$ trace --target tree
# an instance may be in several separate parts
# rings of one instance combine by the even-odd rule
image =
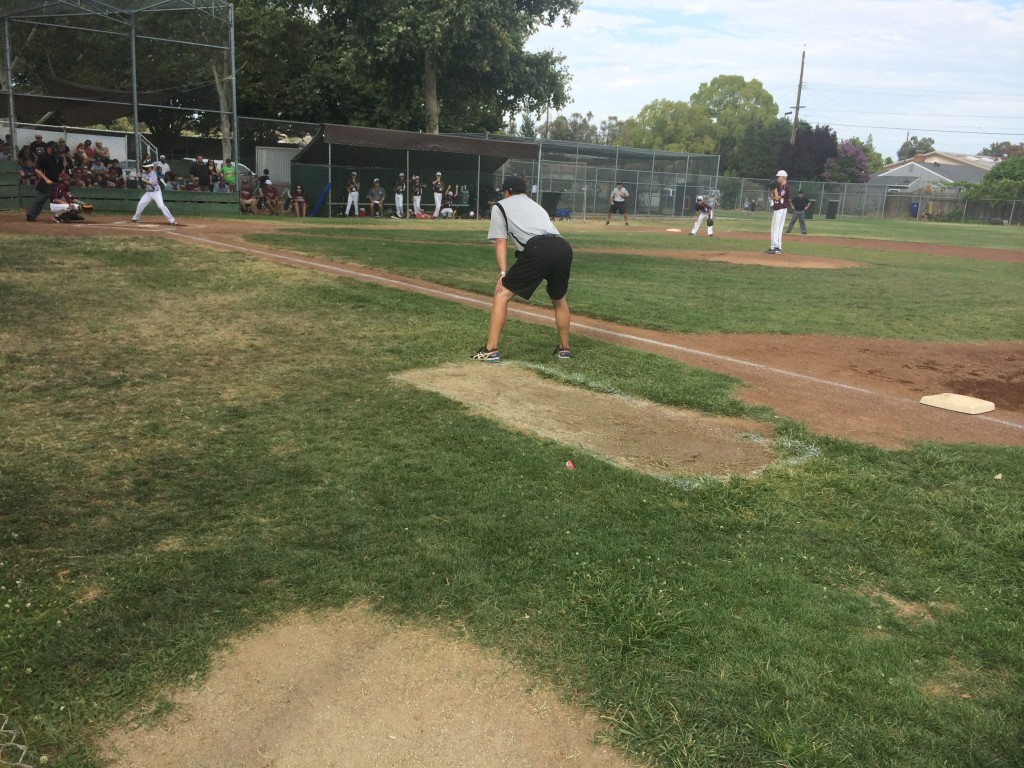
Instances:
[[[901,160],[912,158],[919,153],[926,153],[934,151],[934,140],[928,136],[920,139],[916,136],[912,136],[901,145],[897,153],[897,158]]]
[[[824,181],[854,183],[864,183],[871,177],[868,168],[867,159],[862,148],[849,141],[843,141],[838,148],[838,154],[834,157],[828,159],[822,176]]]
[[[857,137],[851,137],[848,141],[855,146],[859,146],[862,150],[866,158],[868,170],[872,173],[877,173],[882,171],[887,163],[880,153],[873,147],[873,138],[870,133],[866,141],[861,140]]]
[[[741,138],[750,126],[759,125],[766,127],[774,124],[778,117],[778,107],[771,95],[765,89],[761,82],[755,79],[747,81],[740,75],[719,75],[707,83],[702,83],[690,99],[690,107],[704,110],[713,124],[712,135],[716,144],[714,151],[721,155],[723,168],[738,169],[739,165],[731,155]]]
[[[372,4],[356,0],[320,0],[321,23],[329,24],[345,36],[349,49],[376,80],[401,85],[409,102],[422,102],[426,131],[438,134],[443,123],[446,129],[499,129],[506,115],[522,112],[536,112],[548,105],[557,109],[567,102],[568,75],[563,66],[564,58],[549,51],[535,53],[524,50],[527,39],[541,26],[552,26],[559,20],[566,25],[579,8],[579,0],[465,0],[456,4],[443,0],[378,0]],[[416,88],[409,88],[412,72]]]
[[[686,102],[661,99],[645,104],[636,116],[627,120],[628,146],[673,151],[703,153],[714,153],[717,148],[712,122],[706,110],[700,106],[695,108]]]
[[[523,115],[519,130],[519,135],[524,137],[535,138],[538,133],[537,125],[529,114]]]
[[[619,145],[621,141],[624,127],[624,122],[619,120],[618,116],[609,116],[606,120],[602,120],[599,127],[599,132],[598,141],[603,144],[610,145]]]
[[[994,142],[988,147],[980,151],[980,155],[999,158],[1024,156],[1024,143],[1020,143],[1014,144],[1005,140],[1000,142]]]
[[[977,200],[982,199],[1008,201],[1018,199],[1024,192],[1024,154],[1002,160],[986,173],[980,184],[973,185],[967,189],[964,196],[970,200]]]
[[[773,178],[780,167],[785,168],[793,178],[798,177],[790,165],[780,161],[778,156],[782,148],[790,148],[788,141],[791,131],[791,122],[779,118],[769,123],[753,122],[745,127],[729,156],[727,166],[723,157],[723,172],[728,175],[758,178]]]
[[[838,154],[838,143],[835,131],[826,125],[819,125],[812,128],[802,121],[797,129],[795,145],[785,142],[779,150],[777,157],[778,165],[789,173],[790,178],[809,180],[821,179],[825,170],[827,161]]]
[[[593,118],[593,113],[589,111],[585,117],[576,111],[568,118],[559,114],[550,124],[547,138],[558,140],[586,143],[597,143],[599,129],[590,122]]]

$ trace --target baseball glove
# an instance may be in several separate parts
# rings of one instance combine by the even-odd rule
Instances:
[[[713,227],[714,225],[713,219],[709,218],[708,217],[707,224],[709,227]]]
[[[93,204],[82,203],[80,207],[81,212],[86,213],[91,213],[95,210]]]

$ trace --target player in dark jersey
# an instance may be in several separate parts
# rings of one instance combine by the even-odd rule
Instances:
[[[713,209],[709,201],[702,196],[698,195],[696,199],[695,210],[695,221],[689,236],[695,236],[699,230],[701,224],[706,220],[707,222],[707,229],[709,237],[713,236]]]

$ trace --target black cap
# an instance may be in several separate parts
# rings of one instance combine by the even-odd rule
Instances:
[[[520,176],[516,175],[512,175],[505,178],[501,186],[501,191],[507,191],[511,193],[525,193],[527,190],[527,186],[525,180]]]

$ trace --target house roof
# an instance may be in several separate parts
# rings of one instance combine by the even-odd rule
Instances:
[[[907,161],[899,165],[889,166],[882,172],[876,175],[878,179],[887,183],[893,183],[892,180],[898,178],[921,178],[942,183],[980,183],[986,171],[973,166],[935,162],[924,163],[912,161]]]
[[[343,166],[405,168],[406,164],[423,169],[437,165],[451,171],[473,171],[494,172],[510,159],[536,161],[539,156],[539,145],[452,135],[441,135],[325,123],[320,133],[292,160],[297,163]]]
[[[934,165],[971,167],[980,170],[982,174],[993,168],[999,159],[982,155],[971,155],[935,151],[926,153],[919,153],[913,157],[888,164],[884,168],[885,173],[905,166],[912,163],[923,164],[930,166]]]

